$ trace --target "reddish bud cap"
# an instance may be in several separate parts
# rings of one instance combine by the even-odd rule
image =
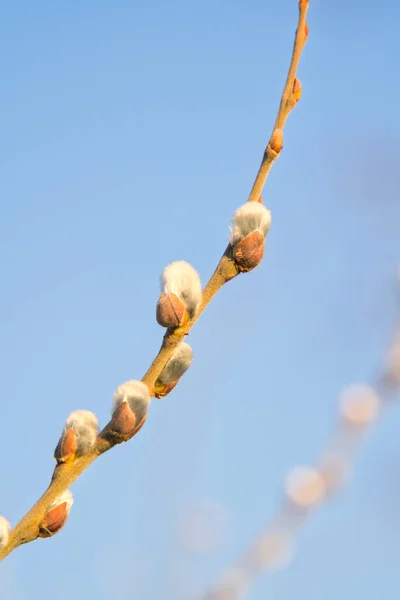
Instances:
[[[188,316],[185,307],[180,299],[173,293],[167,295],[162,293],[157,304],[156,315],[157,322],[163,327],[170,328],[176,328],[182,326],[188,320]]]
[[[112,420],[113,428],[117,431],[122,435],[125,435],[134,430],[136,425],[136,419],[135,415],[129,406],[128,402],[123,402],[115,409]]]
[[[123,402],[114,410],[110,425],[110,431],[117,439],[118,443],[131,439],[139,430],[143,425],[146,419],[147,411],[142,414],[135,415],[128,402]]]
[[[241,272],[247,272],[259,265],[263,257],[264,253],[265,242],[264,237],[259,231],[255,231],[244,238],[235,245],[233,251],[234,260],[238,268]]]
[[[49,510],[45,515],[39,527],[39,537],[46,538],[58,533],[65,524],[67,520],[69,512],[67,502],[63,502],[63,503]]]
[[[64,434],[60,439],[55,451],[54,455],[58,463],[65,463],[72,462],[76,455],[77,447],[77,443],[76,434],[73,428],[71,426]]]
[[[157,399],[160,399],[164,397],[172,391],[178,383],[179,379],[177,381],[171,382],[167,384],[163,384],[158,382],[156,382],[154,390],[154,394]]]

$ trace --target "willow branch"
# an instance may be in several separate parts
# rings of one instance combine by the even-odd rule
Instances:
[[[42,496],[11,531],[7,545],[0,552],[0,562],[21,545],[36,540],[39,536],[39,526],[50,504],[74,483],[77,478],[101,455],[113,448],[117,443],[110,430],[111,420],[100,433],[92,450],[83,456],[75,458],[74,462],[59,464],[55,467],[50,484]],[[201,303],[195,315],[184,326],[166,330],[160,350],[142,380],[147,386],[152,397],[157,379],[177,347],[188,334],[208,304],[225,283],[237,276],[240,272],[232,255],[232,246],[228,245],[209,281],[202,292]],[[299,0],[300,14],[292,58],[286,83],[275,124],[275,128],[268,145],[249,200],[261,200],[260,194],[266,178],[265,168],[270,166],[281,150],[283,137],[281,130],[288,115],[300,96],[300,85],[295,76],[300,56],[307,36],[305,20],[308,1]],[[144,419],[137,431],[144,423]],[[254,189],[259,190],[253,193]]]

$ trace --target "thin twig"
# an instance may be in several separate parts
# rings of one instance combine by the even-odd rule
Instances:
[[[108,451],[115,445],[115,441],[108,435],[109,423],[100,433],[94,448],[87,454],[77,458],[72,462],[56,465],[49,487],[37,502],[11,531],[8,543],[0,552],[0,562],[19,546],[37,539],[39,531],[39,524],[43,518],[50,504],[55,500],[102,454]],[[185,338],[203,311],[218,291],[224,284],[238,275],[239,271],[231,255],[231,248],[228,246],[209,281],[203,291],[201,304],[195,316],[184,327],[166,331],[161,348],[142,380],[148,386],[151,395],[154,395],[154,384],[179,343]],[[281,129],[291,109],[299,98],[299,82],[295,78],[295,74],[301,53],[307,36],[305,22],[308,0],[299,0],[300,15],[293,53],[288,76],[275,125],[275,129],[268,146],[253,188],[260,189],[255,199],[251,193],[249,200],[260,200],[260,194],[266,178],[265,165],[268,165],[268,172],[273,160],[277,157],[282,147],[282,138]]]
[[[259,201],[268,175],[273,163],[279,155],[283,147],[283,127],[291,111],[300,99],[301,91],[300,81],[296,78],[296,74],[301,54],[306,42],[308,34],[308,27],[306,21],[306,17],[309,4],[309,0],[299,0],[299,20],[288,74],[281,100],[272,135],[263,155],[263,159],[248,199],[248,201]]]

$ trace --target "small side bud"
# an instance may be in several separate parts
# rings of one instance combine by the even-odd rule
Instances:
[[[88,453],[94,447],[98,433],[98,420],[95,414],[90,411],[84,410],[78,410],[71,413],[67,419],[61,436],[54,453],[55,458],[58,464],[72,462],[77,456],[81,456]]]
[[[201,300],[201,285],[200,278],[196,270],[188,263],[184,261],[176,261],[165,268],[160,278],[161,294],[157,306],[156,315],[157,321],[161,326],[169,328],[176,328],[185,325],[196,313]]]
[[[9,535],[11,527],[9,522],[5,517],[1,516],[0,517],[0,551],[7,546],[9,539]]]
[[[230,244],[233,249],[233,257],[240,272],[247,272],[258,266],[262,259],[264,254],[265,238],[269,230],[271,219],[271,213],[264,205],[257,202],[248,202],[239,208],[234,215],[231,229]]]
[[[292,91],[293,91],[293,95],[296,103],[300,100],[302,93],[302,88],[300,80],[296,77],[294,79]]]
[[[109,432],[115,439],[117,443],[127,441],[135,435],[143,425],[146,419],[151,399],[148,387],[142,382],[137,380],[133,380],[120,385],[115,392],[112,411],[112,418],[109,427]]]
[[[72,493],[67,489],[63,494],[54,501],[48,508],[39,526],[39,537],[44,538],[50,537],[58,533],[65,524],[68,518],[69,513],[73,503],[73,498]]]
[[[193,354],[192,348],[186,343],[182,342],[177,347],[173,355],[167,363],[158,378],[155,384],[155,397],[160,398],[165,397],[176,386],[180,379],[187,370],[192,362]]]
[[[281,151],[283,147],[284,139],[283,130],[279,128],[278,128],[273,131],[273,132],[271,137],[269,141],[269,145],[272,150],[276,153],[279,154]]]
[[[307,22],[306,21],[304,28],[305,32],[305,36],[307,40],[309,33],[309,27]]]

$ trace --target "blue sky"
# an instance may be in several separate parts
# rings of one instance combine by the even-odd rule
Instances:
[[[114,390],[124,380],[142,377],[159,347],[163,333],[155,320],[159,273],[168,262],[185,259],[195,266],[205,283],[225,247],[232,212],[246,200],[272,126],[286,75],[297,17],[295,0],[172,2],[84,1],[4,2],[0,10],[0,58],[2,77],[0,100],[0,241],[2,292],[0,296],[0,358],[2,369],[0,460],[1,485],[0,512],[15,523],[43,492],[53,469],[52,454],[65,418],[74,408],[92,409],[106,424]],[[190,370],[170,397],[152,404],[147,424],[135,439],[100,458],[73,487],[75,502],[67,527],[57,537],[20,548],[0,566],[1,600],[106,600],[179,600],[203,589],[258,534],[280,504],[283,477],[294,464],[315,462],[335,424],[337,395],[347,383],[367,380],[378,368],[397,313],[394,274],[400,258],[398,75],[400,4],[393,0],[310,0],[310,34],[299,72],[304,95],[286,125],[285,147],[268,180],[263,199],[274,215],[262,267],[228,284],[207,309],[189,337],[196,357]],[[248,600],[315,600],[395,598],[400,585],[399,407],[392,407],[367,441],[348,489],[316,514],[298,538],[296,555],[287,569],[258,580]],[[196,502],[205,500],[223,508],[228,520],[218,549],[206,556],[181,551],[178,539],[180,518]]]

